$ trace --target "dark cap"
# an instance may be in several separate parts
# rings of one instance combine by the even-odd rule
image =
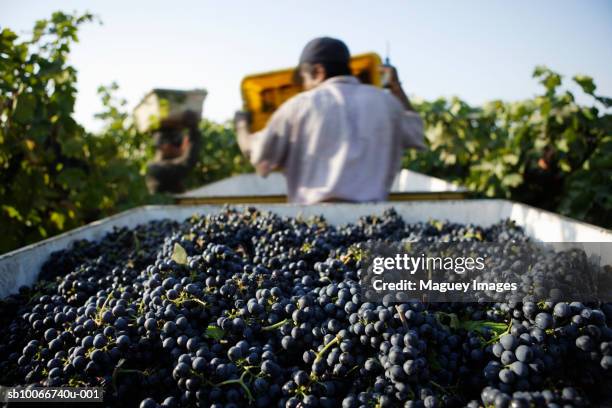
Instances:
[[[312,40],[304,47],[299,60],[299,64],[306,63],[327,63],[348,64],[350,60],[350,53],[348,48],[345,43],[340,40],[328,37],[320,37]]]

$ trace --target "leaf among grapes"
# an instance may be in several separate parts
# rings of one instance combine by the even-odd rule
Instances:
[[[225,332],[220,328],[216,326],[211,325],[206,328],[205,335],[207,337],[215,340],[219,340],[223,338],[225,336]]]
[[[177,264],[186,265],[187,263],[187,254],[185,250],[180,244],[176,243],[175,244],[173,249],[173,253],[171,259],[175,261]]]

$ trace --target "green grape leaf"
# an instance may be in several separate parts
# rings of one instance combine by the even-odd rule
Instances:
[[[50,220],[59,230],[63,230],[65,221],[65,215],[55,211],[53,211],[50,216]]]
[[[14,219],[21,220],[23,219],[19,211],[14,207],[6,205],[2,205],[2,209],[6,212],[9,217]]]
[[[29,124],[33,119],[34,114],[36,107],[36,99],[34,95],[28,94],[22,94],[17,98],[16,105],[12,117],[14,121],[23,124]]]
[[[594,79],[589,76],[583,75],[574,75],[573,79],[582,89],[586,94],[592,95],[596,89],[596,85],[595,85],[593,80]]]
[[[175,243],[172,256],[171,259],[175,261],[176,263],[184,265],[187,264],[187,254],[185,250],[180,244],[176,243]]]
[[[521,174],[516,173],[512,173],[507,175],[503,177],[502,182],[503,186],[515,187],[521,184],[523,180],[523,178]]]
[[[215,340],[219,340],[223,338],[225,334],[225,332],[220,328],[216,326],[211,325],[206,328],[205,335],[207,337]]]

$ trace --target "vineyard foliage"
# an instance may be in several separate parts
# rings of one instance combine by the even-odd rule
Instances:
[[[71,46],[76,41],[79,26],[95,19],[89,14],[77,16],[56,12],[49,19],[36,22],[31,38],[23,39],[6,27],[0,33],[0,224],[2,232],[0,239],[0,254],[137,205],[172,202],[168,197],[148,195],[144,179],[146,164],[153,156],[151,137],[137,131],[126,109],[126,102],[117,96],[118,86],[114,83],[98,90],[104,108],[97,116],[103,123],[103,130],[94,134],[87,131],[73,119],[76,90],[77,72],[67,61]],[[202,160],[190,183],[191,188],[248,168],[239,153],[232,134],[228,127],[204,121],[201,126],[205,141]]]
[[[115,83],[98,89],[104,110],[96,116],[105,124],[100,132],[89,133],[73,119],[77,72],[67,61],[71,46],[77,40],[78,27],[95,19],[91,14],[73,15],[57,12],[47,20],[38,21],[28,39],[22,38],[6,27],[0,33],[0,223],[3,234],[0,238],[0,254],[136,205],[170,202],[169,197],[148,195],[144,181],[146,163],[154,156],[150,135],[137,132]],[[598,95],[593,79],[577,75],[573,79],[594,101],[592,106],[578,105],[571,92],[562,88],[562,76],[544,67],[537,67],[533,76],[543,84],[543,93],[533,99],[510,103],[494,101],[477,108],[455,98],[415,104],[426,122],[428,152],[406,152],[404,167],[462,184],[485,196],[510,198],[608,227],[612,226],[612,118],[607,112],[612,100]],[[200,161],[185,185],[191,188],[252,169],[240,153],[230,124],[217,124],[206,120],[200,123],[204,141]]]
[[[408,152],[404,159],[404,166],[420,172],[454,181],[488,197],[500,197],[522,202],[607,227],[612,227],[612,116],[606,113],[612,105],[612,99],[598,95],[592,78],[582,75],[573,76],[574,83],[593,100],[593,105],[583,106],[576,103],[573,93],[562,87],[562,76],[545,67],[536,67],[533,76],[543,85],[543,93],[532,99],[516,102],[492,101],[481,107],[473,107],[457,98],[443,99],[415,104],[426,124],[426,136],[429,149],[425,152]]]

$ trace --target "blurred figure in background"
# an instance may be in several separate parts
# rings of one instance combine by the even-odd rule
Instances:
[[[154,160],[147,166],[146,183],[150,193],[179,193],[184,191],[183,181],[197,163],[202,141],[201,133],[198,128],[199,118],[195,112],[189,110],[181,113],[171,115],[161,121],[160,125],[153,135],[156,152]],[[184,135],[186,129],[189,135]]]
[[[342,41],[327,37],[311,40],[302,51],[297,70],[305,91],[288,100],[273,114],[265,128],[254,134],[249,133],[248,115],[240,112],[234,117],[239,147],[255,167],[258,174],[265,175],[276,169],[283,169],[287,182],[288,198],[290,202],[305,204],[330,201],[364,202],[385,200],[400,166],[404,148],[424,149],[422,120],[412,107],[398,80],[395,69],[386,66],[390,79],[389,92],[360,82],[351,73],[349,65],[350,55],[348,48]]]

